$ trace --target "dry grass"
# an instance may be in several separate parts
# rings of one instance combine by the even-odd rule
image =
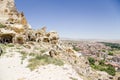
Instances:
[[[54,58],[49,57],[51,56],[45,55],[38,55],[34,58],[29,59],[29,63],[27,67],[31,69],[32,70],[36,69],[37,68],[41,65],[53,64],[61,66],[64,64],[62,60]]]

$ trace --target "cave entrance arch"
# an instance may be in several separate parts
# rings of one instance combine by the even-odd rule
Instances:
[[[2,44],[7,43],[13,43],[13,35],[11,34],[3,34],[1,35],[0,36],[0,43],[4,43]]]

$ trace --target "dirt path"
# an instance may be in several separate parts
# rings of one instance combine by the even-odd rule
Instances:
[[[78,75],[72,68],[71,66],[66,64],[63,66],[62,67],[53,65],[54,64],[50,64],[45,66],[41,66],[40,68],[33,71],[30,71],[27,67],[26,69],[27,61],[24,61],[22,65],[21,63],[21,59],[20,56],[21,56],[18,52],[14,52],[10,54],[15,54],[11,57],[7,57],[8,55],[7,56],[8,52],[4,57],[3,55],[0,59],[0,80],[74,80],[72,79],[77,80],[82,80]]]

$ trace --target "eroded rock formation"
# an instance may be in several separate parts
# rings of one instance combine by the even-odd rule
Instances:
[[[42,29],[35,30],[31,29],[30,26],[27,21],[25,17],[23,12],[18,12],[14,3],[14,0],[0,0],[0,25],[1,23],[0,28],[0,43],[18,43],[22,44],[26,42],[27,41],[42,42],[56,44],[58,43],[59,36],[58,36],[57,32],[46,32],[46,27],[40,28]]]

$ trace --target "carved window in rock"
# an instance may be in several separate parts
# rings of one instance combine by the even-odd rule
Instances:
[[[49,43],[50,42],[49,38],[43,38],[43,42],[45,42]]]
[[[1,36],[0,37],[0,43],[12,43],[13,41],[13,36],[9,34],[5,34]]]
[[[36,37],[41,37],[43,35],[40,33],[41,32],[35,34]]]
[[[38,43],[42,41],[39,37],[39,40],[38,38],[36,42],[38,42]]]
[[[24,43],[24,41],[23,37],[17,37],[17,43],[22,44]]]

